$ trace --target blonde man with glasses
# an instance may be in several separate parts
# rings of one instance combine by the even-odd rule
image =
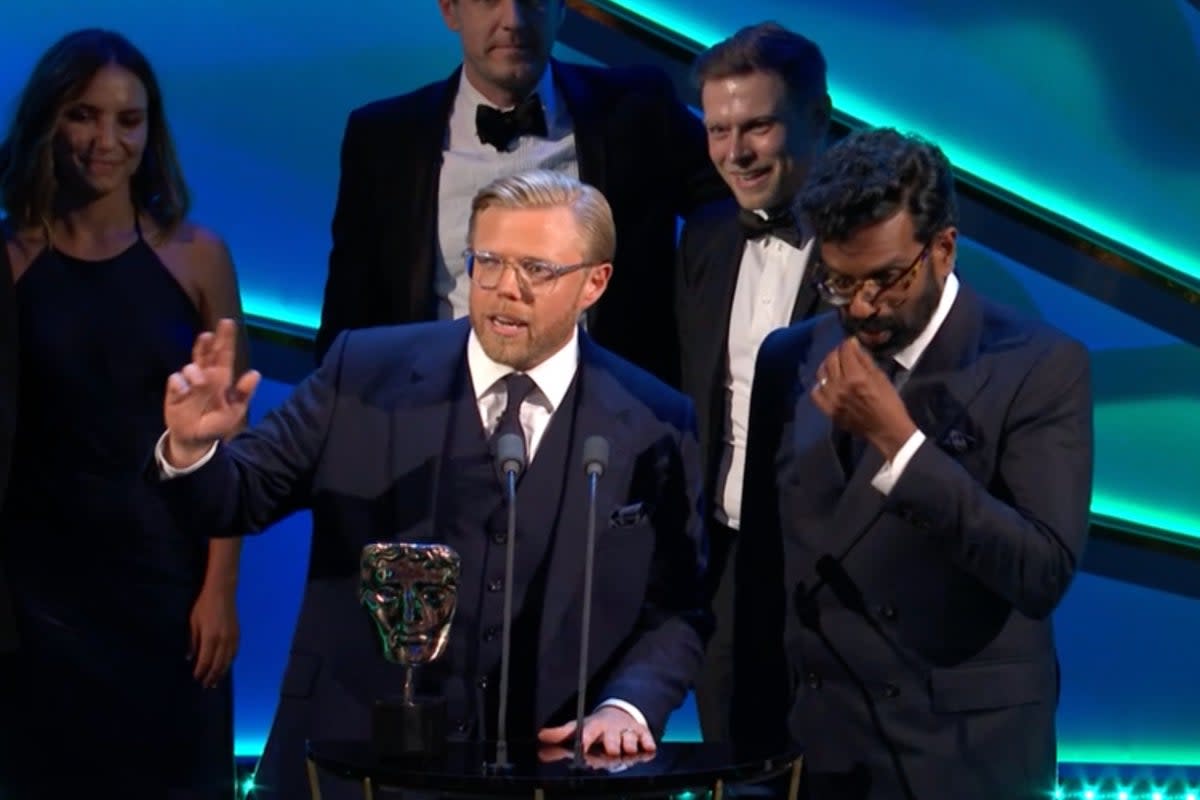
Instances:
[[[915,798],[1044,799],[1055,786],[1055,716],[1059,676],[1050,618],[1077,570],[1088,530],[1093,444],[1089,360],[1084,346],[1043,324],[1021,319],[979,296],[956,278],[957,212],[951,165],[938,147],[891,129],[853,133],[815,162],[801,200],[818,240],[815,285],[836,311],[770,336],[760,350],[751,406],[742,532],[735,583],[734,739],[740,743],[790,741],[804,748],[808,800],[911,800]]]
[[[647,373],[594,344],[578,324],[579,316],[604,294],[612,274],[615,237],[611,208],[599,191],[559,172],[535,171],[498,179],[473,198],[465,260],[471,275],[468,319],[351,331],[339,335],[323,365],[258,426],[225,445],[218,442],[244,410],[259,377],[231,374],[232,323],[198,341],[195,360],[171,377],[165,411],[167,431],[156,453],[167,491],[201,534],[215,530],[229,536],[258,531],[300,507],[314,511],[310,575],[272,732],[256,776],[256,797],[305,797],[305,739],[369,737],[370,704],[398,687],[398,667],[387,663],[356,593],[359,551],[368,542],[391,539],[448,543],[463,556],[457,610],[446,655],[424,675],[448,701],[452,739],[496,738],[505,580],[512,581],[514,602],[507,732],[510,740],[533,740],[570,749],[575,727],[587,502],[583,442],[594,436],[606,438],[611,453],[598,488],[598,522],[584,745],[609,756],[637,757],[655,748],[670,712],[682,701],[699,667],[709,621],[700,586],[704,541],[698,508],[699,472],[693,408],[688,400]],[[505,575],[506,507],[495,465],[497,436],[507,429],[524,440],[527,465],[518,482],[515,573]],[[324,797],[357,797],[358,785],[330,780],[323,784]]]

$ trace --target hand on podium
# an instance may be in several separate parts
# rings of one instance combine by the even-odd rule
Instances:
[[[603,706],[584,719],[582,737],[583,752],[587,753],[598,743],[604,755],[617,756],[642,752],[653,753],[657,748],[653,735],[647,727],[639,723],[632,715],[616,706]],[[575,733],[576,723],[572,721],[560,726],[541,730],[538,734],[538,741],[543,744],[559,745],[569,741]]]
[[[585,763],[588,768],[595,770],[601,770],[611,773],[619,773],[638,764],[647,762],[655,758],[656,752],[642,752],[614,756],[601,752],[590,752],[585,754]],[[560,745],[549,745],[540,747],[537,754],[540,763],[552,763],[557,761],[573,759],[573,750]]]

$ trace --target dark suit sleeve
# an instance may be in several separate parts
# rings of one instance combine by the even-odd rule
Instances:
[[[1038,620],[1050,614],[1059,603],[1078,566],[1087,536],[1093,467],[1093,415],[1087,350],[1075,342],[1061,338],[1036,361],[1010,405],[998,449],[997,476],[990,487],[984,486],[935,443],[927,440],[917,451],[889,495],[889,502],[907,511],[917,523],[943,538],[956,563],[1027,616]]]
[[[219,447],[215,455],[205,466],[185,476],[164,481],[160,484],[177,518],[193,536],[227,537],[260,532],[283,517],[310,504],[312,480],[328,435],[337,398],[336,385],[348,336],[344,334],[332,345],[331,354],[319,369],[298,385],[284,404],[271,412],[257,425]]]
[[[341,169],[338,192],[332,227],[332,242],[320,324],[316,339],[316,354],[318,361],[322,360],[337,334],[346,329],[365,327],[378,323],[372,310],[376,303],[372,289],[379,285],[372,277],[379,268],[378,258],[380,235],[377,222],[378,216],[371,190],[372,185],[367,122],[358,111],[348,118],[341,149]]]
[[[787,743],[787,714],[792,704],[792,690],[784,647],[784,635],[789,589],[786,583],[776,470],[777,458],[789,409],[795,403],[792,394],[797,366],[796,344],[787,329],[770,334],[759,349],[751,395],[741,523],[735,574],[734,620],[734,662],[731,719],[731,736],[739,751],[771,751]]]
[[[679,370],[680,376],[680,388],[691,396],[692,389],[687,379],[692,372],[689,358],[692,348],[688,347],[688,337],[690,329],[689,305],[692,301],[688,279],[689,259],[688,243],[691,223],[686,221],[680,233],[673,265],[673,278],[672,297],[675,327],[675,332],[680,360]]]
[[[704,643],[713,628],[710,610],[703,605],[701,588],[706,559],[707,545],[700,509],[700,469],[694,412],[690,403],[684,403],[686,414],[671,445],[658,453],[663,486],[663,502],[653,515],[656,541],[643,608],[630,646],[601,693],[600,699],[615,698],[631,703],[642,712],[656,738],[661,738],[669,714],[682,703],[701,665]]]
[[[664,140],[667,144],[662,156],[670,160],[669,174],[674,178],[667,190],[673,192],[675,212],[684,217],[711,202],[727,197],[730,192],[709,158],[706,133],[702,121],[677,96],[669,79],[662,72],[657,72],[661,80],[660,92],[663,111]]]

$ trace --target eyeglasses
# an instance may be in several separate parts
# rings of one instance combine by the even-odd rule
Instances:
[[[519,280],[532,289],[548,291],[560,276],[592,266],[597,266],[600,262],[581,262],[576,264],[564,265],[530,257],[520,257],[506,256],[485,251],[477,251],[469,248],[463,251],[467,272],[473,282],[482,289],[495,289],[499,284],[506,267],[511,267]]]
[[[833,271],[823,264],[819,265],[818,276],[814,281],[814,285],[825,301],[831,305],[838,307],[849,305],[864,288],[871,287],[871,293],[865,298],[868,303],[873,303],[881,296],[893,288],[903,291],[911,284],[917,273],[919,267],[926,259],[930,251],[931,243],[927,243],[911,264],[907,268],[890,270],[881,275],[858,279]]]

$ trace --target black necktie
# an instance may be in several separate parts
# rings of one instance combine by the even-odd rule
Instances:
[[[491,438],[493,444],[497,442],[501,436],[511,433],[519,436],[526,446],[526,464],[529,460],[528,453],[528,445],[519,416],[520,409],[524,401],[536,387],[535,382],[527,375],[513,372],[503,377],[507,392],[507,398],[506,405]]]
[[[486,105],[478,105],[476,111],[476,122],[477,134],[482,143],[491,145],[499,151],[506,151],[512,142],[522,135],[547,136],[547,127],[544,113],[538,93],[534,93],[510,111],[502,111]]]
[[[788,208],[769,210],[765,218],[757,212],[743,208],[739,210],[738,218],[747,239],[752,240],[769,234],[778,238],[797,249],[801,249],[803,245],[802,235],[793,212]]]
[[[867,445],[866,439],[835,428],[834,436],[837,453],[847,479],[852,475],[862,457]],[[875,362],[894,386],[899,373],[904,368],[893,358],[888,357],[881,361]]]

